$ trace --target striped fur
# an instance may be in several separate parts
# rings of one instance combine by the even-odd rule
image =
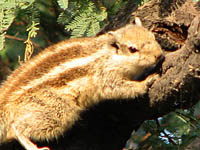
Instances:
[[[8,79],[2,86],[0,90],[0,142],[7,141],[13,139],[18,139],[23,146],[28,150],[36,150],[30,147],[32,145],[27,143],[28,138],[39,140],[48,140],[56,138],[66,130],[70,128],[79,117],[80,112],[101,101],[107,99],[113,99],[118,100],[126,98],[134,98],[146,92],[148,88],[148,84],[154,77],[149,77],[143,81],[133,81],[134,77],[140,76],[144,70],[156,65],[163,54],[152,33],[140,26],[136,25],[129,25],[121,29],[95,37],[89,38],[74,39],[61,42],[48,48],[32,59],[28,62],[24,64],[11,74]],[[132,48],[136,48],[135,52],[131,51]]]

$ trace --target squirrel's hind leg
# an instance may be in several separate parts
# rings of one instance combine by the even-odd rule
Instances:
[[[28,138],[22,134],[16,129],[14,124],[12,124],[12,128],[15,134],[16,138],[26,150],[50,150],[48,147],[38,148],[37,145],[36,145]]]

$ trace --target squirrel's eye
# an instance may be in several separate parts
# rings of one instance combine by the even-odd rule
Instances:
[[[134,53],[138,51],[138,49],[136,49],[136,48],[131,46],[130,48],[129,46],[129,51],[132,53]]]

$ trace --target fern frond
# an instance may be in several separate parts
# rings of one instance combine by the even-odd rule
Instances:
[[[4,37],[6,33],[6,32],[10,26],[16,16],[16,12],[17,8],[23,9],[26,8],[34,2],[34,0],[17,0],[19,1],[13,0],[8,0],[10,1],[5,0],[1,0],[0,5],[0,50],[3,49],[4,45],[5,37]],[[33,13],[34,15],[37,13]]]
[[[35,23],[33,20],[31,26],[27,29],[28,33],[28,37],[26,41],[24,42],[26,45],[24,57],[24,62],[28,61],[31,57],[34,50],[33,44],[31,40],[32,37],[36,37],[37,33],[37,31],[40,29],[37,27],[39,24],[40,23]]]
[[[74,29],[71,34],[71,38],[75,38],[84,36],[85,34],[85,32],[89,26],[90,23],[88,22],[83,23],[85,24],[81,24]]]
[[[65,27],[66,30],[68,31],[72,31],[71,33],[71,37],[91,36],[95,35],[100,29],[101,27],[100,23],[102,23],[105,19],[107,17],[107,13],[105,10],[101,10],[97,9],[94,3],[88,0],[83,1],[81,3],[79,13],[77,10],[76,12],[76,16],[75,14],[73,20],[68,23]]]
[[[80,16],[75,16],[74,20],[69,24],[65,26],[65,29],[69,31],[69,30],[73,30],[74,29],[78,26],[80,26],[80,24],[84,24],[84,23],[87,19],[87,17],[85,13],[81,13],[83,14],[80,14]]]
[[[80,16],[76,16],[72,22],[70,23],[72,24],[66,25],[66,29],[69,31],[70,30],[72,30],[71,36],[72,38],[76,37],[80,37],[84,35],[85,33],[85,32],[89,26],[90,25],[90,21],[86,14],[85,13],[81,13],[83,14],[80,14]]]
[[[27,29],[28,33],[29,31],[28,38],[35,37],[37,35],[37,31],[40,29],[37,27],[35,27],[39,25],[39,23],[35,23],[33,20],[31,26]]]
[[[13,20],[15,17],[15,13],[14,9],[15,5],[15,2],[11,4],[11,3],[6,2],[6,4],[5,2],[2,6],[1,4],[0,11],[0,50],[3,49],[4,45],[6,31],[10,26],[13,21]]]
[[[15,16],[14,13],[14,11],[12,10],[1,9],[0,12],[0,17],[1,15],[0,22],[0,32],[2,32],[6,31],[11,24]]]
[[[32,5],[32,3],[36,0],[18,0],[17,3],[17,4],[20,9],[25,9]]]
[[[103,10],[99,13],[96,13],[98,14],[94,17],[100,22],[103,21],[107,18],[108,14],[105,10]]]
[[[100,29],[100,26],[99,21],[98,23],[95,19],[91,24],[87,32],[87,36],[89,36],[87,37],[95,35]]]
[[[0,49],[1,51],[4,47],[5,37],[5,33],[6,32],[0,34]]]
[[[68,8],[68,0],[57,0],[58,3],[61,8],[65,10]]]
[[[67,24],[72,21],[72,20],[76,14],[77,13],[73,13],[73,11],[69,12],[67,11],[63,11],[65,12],[61,12],[58,17],[57,21],[59,24],[63,24],[63,25]]]
[[[38,3],[34,2],[32,4],[31,2],[31,6],[30,4],[28,8],[27,6],[27,8],[23,10],[21,15],[25,16],[27,20],[25,21],[29,22],[29,25],[27,26],[31,26],[32,22],[39,23],[40,23],[40,12],[38,7]]]

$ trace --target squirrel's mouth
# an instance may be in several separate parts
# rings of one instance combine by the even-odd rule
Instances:
[[[155,73],[161,74],[162,72],[162,63],[163,63],[165,59],[164,55],[162,56],[161,56],[157,63],[157,64],[154,65],[148,68],[144,69],[144,71],[140,73],[140,74],[133,78],[133,80],[141,81],[145,79],[148,75]]]

